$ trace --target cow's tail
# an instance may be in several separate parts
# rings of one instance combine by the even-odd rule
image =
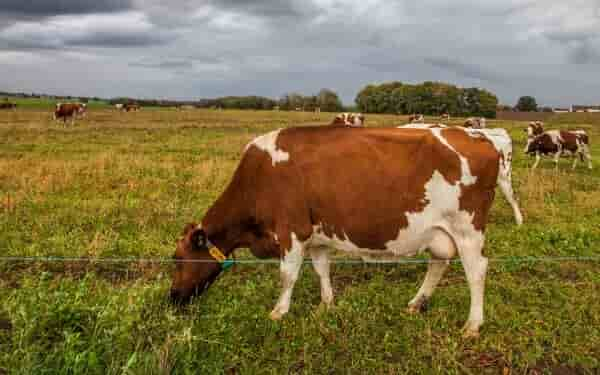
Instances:
[[[501,155],[497,180],[497,182],[505,198],[512,208],[514,217],[516,222],[519,227],[523,222],[523,216],[522,214],[512,186],[512,142],[510,137],[504,129],[486,129],[481,131],[494,145]]]

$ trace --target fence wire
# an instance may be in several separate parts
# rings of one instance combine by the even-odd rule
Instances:
[[[137,258],[133,257],[113,258],[66,257],[52,256],[12,257],[9,256],[5,257],[0,257],[0,263],[16,263],[20,262],[29,263],[126,263],[168,264],[183,263],[214,263],[214,260],[204,259],[186,259],[158,258]],[[489,262],[498,263],[534,263],[563,262],[600,262],[600,256],[575,256],[553,257],[533,257],[524,256],[520,257],[507,257],[487,258]],[[378,259],[375,257],[364,260],[343,258],[330,258],[329,264],[367,264],[371,263],[384,264],[423,264],[439,262],[456,263],[461,263],[461,258],[456,258],[448,260],[444,260],[425,258],[403,259]],[[250,265],[255,264],[278,264],[282,261],[278,259],[260,259],[232,258],[233,263],[238,264]],[[311,264],[313,260],[302,260],[306,264]]]

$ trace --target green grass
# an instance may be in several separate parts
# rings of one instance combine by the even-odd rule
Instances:
[[[319,279],[307,265],[296,287],[290,312],[281,323],[267,319],[280,291],[277,264],[240,264],[224,275],[202,298],[181,310],[166,304],[171,268],[169,264],[45,263],[0,263],[0,372],[29,374],[268,373],[507,373],[598,373],[600,369],[600,262],[535,263],[491,262],[486,286],[486,321],[479,341],[461,339],[460,330],[469,309],[469,294],[461,264],[454,264],[433,297],[428,311],[416,317],[404,311],[422,281],[426,265],[333,265],[332,272],[336,303],[330,311],[319,307]],[[124,114],[109,110],[93,110],[73,128],[53,123],[47,109],[0,112],[0,256],[170,257],[185,222],[199,219],[229,181],[245,144],[255,136],[279,127],[329,122],[333,114],[238,111],[146,111]],[[533,173],[527,168],[533,161],[521,153],[525,140],[524,123],[490,121],[492,126],[506,127],[514,138],[514,180],[526,221],[522,228],[515,227],[510,208],[498,193],[490,219],[485,252],[489,258],[576,256],[600,256],[600,164],[591,172],[581,166],[572,172],[569,161],[562,159],[558,173],[548,159]],[[547,127],[580,127],[590,131],[593,157],[600,161],[600,116],[577,116],[555,116]],[[402,124],[405,117],[367,115],[368,126]]]

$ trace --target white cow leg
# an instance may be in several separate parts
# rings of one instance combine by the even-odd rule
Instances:
[[[428,264],[428,269],[424,280],[419,290],[413,299],[408,303],[408,312],[413,313],[418,313],[423,310],[442,277],[447,269],[449,264],[449,260],[432,259]]]
[[[310,250],[311,255],[313,264],[315,271],[320,277],[321,297],[322,302],[325,306],[330,307],[333,303],[333,290],[331,285],[330,274],[330,265],[328,251],[325,247],[319,247]]]
[[[304,245],[296,238],[295,234],[292,234],[292,244],[291,249],[280,262],[280,270],[282,285],[282,292],[276,305],[270,314],[270,318],[274,320],[280,320],[284,314],[288,312],[291,300],[293,288],[298,277],[303,262],[304,254]]]
[[[523,222],[523,217],[518,204],[514,196],[514,191],[512,187],[512,182],[509,175],[504,174],[499,177],[499,184],[500,188],[506,199],[511,206],[517,225],[521,225]]]
[[[429,246],[429,250],[432,254],[432,258],[428,265],[428,269],[424,281],[416,295],[408,304],[408,312],[413,313],[421,312],[432,295],[439,282],[447,269],[449,264],[449,259],[452,259],[456,254],[456,249],[454,242],[446,232],[441,230],[437,230]]]
[[[484,323],[484,316],[483,307],[484,301],[485,281],[488,262],[488,259],[482,255],[482,250],[483,240],[478,240],[474,238],[464,238],[459,244],[459,252],[469,286],[470,290],[470,309],[468,319],[463,329],[463,337],[479,337],[479,327]]]
[[[584,155],[579,152],[576,152],[574,156],[574,161],[572,165],[572,168],[574,171],[576,167],[579,159],[580,157],[584,157],[582,156]]]
[[[540,158],[540,153],[538,152],[536,152],[536,155],[534,165],[532,167],[532,169],[538,168],[537,167],[540,161],[541,157]]]
[[[562,153],[561,149],[559,147],[559,150],[554,154],[554,158],[555,168],[558,169],[558,168],[560,157]]]
[[[590,148],[586,145],[584,145],[583,148],[583,156],[584,154],[586,161],[587,159],[587,164],[589,169],[592,169],[591,155],[589,149]]]

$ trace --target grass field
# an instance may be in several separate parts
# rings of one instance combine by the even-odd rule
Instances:
[[[185,223],[199,219],[229,181],[245,144],[257,135],[282,127],[329,122],[333,114],[197,110],[182,112],[162,110],[127,113],[92,109],[86,118],[67,128],[52,122],[48,110],[0,111],[0,256],[45,256],[88,257],[98,260],[91,263],[50,263],[0,262],[0,374],[86,374],[339,373],[596,374],[600,373],[600,261],[528,262],[491,262],[486,286],[486,321],[479,341],[461,339],[460,329],[469,309],[469,292],[460,263],[452,265],[424,314],[414,317],[404,309],[419,287],[427,267],[422,264],[339,264],[331,267],[337,305],[329,311],[319,307],[319,279],[307,265],[295,289],[290,313],[280,322],[269,321],[268,315],[280,291],[277,264],[239,264],[225,274],[205,295],[190,306],[179,310],[166,303],[172,265],[135,262],[126,265],[100,262],[111,257],[168,258]],[[488,228],[485,252],[489,258],[600,256],[600,116],[571,114],[552,117],[546,127],[577,127],[590,131],[595,168],[570,171],[570,161],[562,160],[558,172],[548,159],[534,173],[528,170],[533,161],[523,155],[525,123],[489,121],[489,127],[507,127],[514,139],[514,180],[526,223],[517,229],[508,205],[498,193]],[[405,117],[367,115],[367,126],[390,126],[403,124]]]
[[[60,102],[78,102],[79,100],[75,99],[67,100],[61,100],[45,98],[28,98],[0,97],[0,103],[6,99],[11,102],[16,103],[19,109],[38,110],[53,110],[56,104]],[[104,109],[110,107],[109,103],[105,101],[98,101],[90,100],[87,104],[89,109]]]

